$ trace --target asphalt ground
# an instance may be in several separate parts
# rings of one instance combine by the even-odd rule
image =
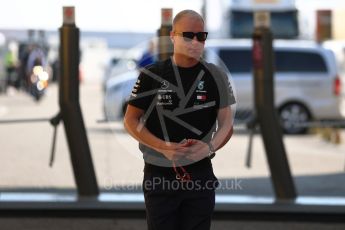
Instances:
[[[20,189],[24,190],[39,189],[71,189],[75,187],[66,139],[62,123],[59,125],[58,129],[55,161],[53,167],[49,167],[49,163],[53,134],[53,129],[49,122],[45,122],[0,124],[0,164],[2,173],[0,175],[0,190],[11,190]],[[104,118],[102,111],[102,93],[100,84],[84,82],[81,86],[80,93],[80,101],[95,169],[99,185],[102,190],[139,190],[142,180],[143,160],[136,141],[127,134],[123,128],[122,122],[103,123],[99,121]],[[284,142],[291,170],[299,194],[317,196],[345,196],[345,176],[344,172],[345,160],[345,131],[340,129],[341,143],[335,144],[324,140],[320,134],[296,135],[284,136]],[[216,175],[224,185],[228,185],[241,179],[241,188],[221,189],[217,192],[223,193],[273,195],[270,179],[270,173],[260,133],[255,133],[253,145],[252,168],[245,167],[245,159],[248,147],[249,135],[244,128],[237,125],[234,134],[228,144],[220,150],[212,161]],[[8,95],[0,95],[0,120],[38,118],[50,118],[58,112],[58,94],[57,85],[52,84],[42,101],[37,103],[24,92],[10,91]]]
[[[0,193],[6,191],[54,191],[60,192],[73,191],[75,187],[64,130],[61,124],[58,129],[56,152],[56,158],[53,167],[49,167],[49,163],[53,132],[51,125],[47,122],[37,122],[33,123],[0,123]],[[137,192],[141,190],[143,161],[136,142],[125,132],[121,122],[103,123],[97,121],[103,120],[102,107],[102,93],[100,85],[87,82],[81,85],[80,100],[99,186],[102,191]],[[344,130],[340,130],[341,138],[341,143],[336,144],[325,141],[319,134],[297,135],[284,136],[284,142],[286,150],[297,191],[300,196],[333,197],[345,197],[345,176],[344,172],[345,158]],[[236,126],[235,132],[229,143],[219,151],[213,161],[215,173],[223,186],[218,189],[216,193],[223,194],[264,196],[273,196],[273,191],[265,153],[260,133],[254,135],[252,168],[248,168],[244,165],[248,143],[248,132],[241,127]],[[52,230],[59,229],[121,229],[125,230],[146,229],[145,219],[97,218],[50,218],[0,217],[0,229]],[[57,86],[53,84],[41,102],[37,103],[25,93],[11,90],[8,95],[0,95],[0,120],[38,118],[50,118],[58,112],[58,103]],[[258,229],[320,229],[324,230],[333,229],[344,229],[343,223],[291,222],[286,223],[279,221],[247,221],[213,220],[211,229],[241,229],[245,230]],[[231,186],[238,181],[241,186]]]

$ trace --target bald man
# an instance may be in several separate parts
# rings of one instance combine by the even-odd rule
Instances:
[[[167,60],[155,63],[142,69],[131,94],[124,120],[124,125],[129,134],[137,140],[145,161],[143,187],[146,208],[148,228],[150,230],[157,229],[174,230],[210,229],[211,219],[215,203],[215,190],[218,185],[218,181],[213,172],[211,160],[214,156],[216,151],[225,145],[232,135],[232,116],[231,105],[236,102],[226,74],[214,65],[205,61],[201,57],[208,34],[204,29],[204,20],[197,12],[190,10],[185,10],[178,13],[173,20],[173,29],[170,34],[170,38],[174,46],[173,56]]]

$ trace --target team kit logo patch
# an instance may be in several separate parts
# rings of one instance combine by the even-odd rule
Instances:
[[[204,88],[204,81],[199,81],[198,85],[198,89],[201,90],[205,89]]]
[[[208,98],[207,97],[206,95],[197,95],[197,100],[204,101]]]

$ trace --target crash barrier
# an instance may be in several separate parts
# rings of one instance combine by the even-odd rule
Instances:
[[[310,133],[313,134],[320,135],[322,138],[324,140],[334,144],[341,144],[342,142],[340,133],[341,129],[345,128],[345,120],[343,121],[322,121],[302,122],[291,124],[294,126],[301,127],[305,127],[311,129]],[[35,123],[42,122],[49,122],[53,127],[53,134],[51,151],[51,155],[49,163],[49,166],[52,167],[54,163],[56,146],[57,128],[61,120],[61,116],[62,115],[58,114],[51,118],[41,118],[19,119],[6,119],[0,120],[0,125],[5,124]],[[243,113],[246,119],[242,119],[244,117],[237,117],[241,119],[234,119],[234,129],[239,129],[244,127],[249,130],[249,141],[245,163],[246,167],[250,168],[251,166],[252,150],[253,136],[255,132],[260,132],[257,128],[252,126],[250,113],[251,112],[247,111]],[[107,123],[112,122],[107,120],[97,120],[97,123]],[[345,171],[345,165],[344,168]]]
[[[57,115],[51,118],[40,118],[20,119],[16,119],[0,120],[0,125],[3,124],[9,124],[28,123],[46,122],[50,122],[54,129],[53,132],[53,137],[52,142],[51,155],[49,163],[49,166],[52,167],[54,162],[55,156],[56,143],[57,131],[57,127],[61,120],[61,115],[59,112]]]
[[[342,140],[341,139],[341,135],[340,130],[345,128],[345,120],[340,120],[338,121],[318,121],[304,122],[292,123],[291,125],[298,127],[304,127],[310,129],[312,134],[317,134],[321,135],[322,139],[331,143],[336,144],[341,144]],[[253,137],[255,132],[261,132],[258,130],[254,120],[249,118],[244,123],[249,130],[249,142],[245,162],[246,167],[250,168],[252,164],[252,149]],[[237,123],[243,123],[243,120],[242,120]],[[344,165],[344,172],[345,170],[345,163]]]
[[[340,120],[338,121],[320,121],[302,122],[294,124],[293,125],[297,127],[305,127],[309,128],[311,133],[313,133],[321,135],[322,139],[328,142],[335,144],[341,144],[342,142],[340,130],[345,128],[345,120]]]
[[[324,140],[333,144],[342,144],[342,139],[340,131],[345,128],[345,120],[321,120],[319,121],[315,121],[299,122],[291,123],[291,127],[307,128],[309,134],[314,134],[319,135]],[[235,120],[234,124],[238,126],[244,126],[251,131],[253,128],[253,123],[254,115],[251,109],[236,110]]]
[[[81,199],[74,193],[21,193],[14,193],[2,192],[0,198],[0,217],[32,218],[37,217],[44,218],[55,217],[73,219],[80,218],[145,219],[145,211],[144,198],[142,193],[101,193],[96,199]],[[216,204],[213,219],[228,221],[234,220],[259,221],[267,222],[271,221],[309,223],[321,223],[326,224],[339,223],[344,223],[345,209],[345,199],[338,197],[299,197],[294,200],[282,201],[269,197],[238,196],[234,195],[216,194]]]

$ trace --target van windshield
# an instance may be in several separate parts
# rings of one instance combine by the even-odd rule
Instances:
[[[271,29],[275,38],[296,38],[299,32],[298,27],[297,10],[293,11],[279,12],[271,12]],[[253,12],[248,12],[232,10],[230,16],[230,29],[231,37],[238,38],[251,38],[254,29],[253,22]]]
[[[276,72],[327,72],[327,66],[324,60],[320,54],[312,52],[292,51],[286,51],[280,50],[275,52],[275,68]],[[252,54],[251,50],[247,49],[243,49],[229,50],[224,49],[219,51],[219,56],[231,73],[247,73],[252,72],[253,65],[252,62]]]

